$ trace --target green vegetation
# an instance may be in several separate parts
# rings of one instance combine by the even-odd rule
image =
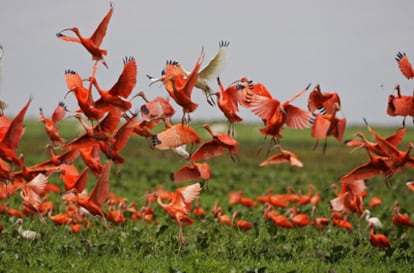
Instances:
[[[19,238],[14,219],[0,215],[4,229],[0,236],[0,272],[128,272],[414,272],[414,229],[398,228],[391,223],[391,207],[396,200],[400,201],[402,211],[411,215],[414,211],[412,200],[413,193],[406,188],[405,182],[414,178],[413,169],[394,175],[390,188],[386,187],[384,177],[376,177],[368,181],[368,194],[365,205],[372,196],[381,196],[383,205],[371,209],[371,215],[380,218],[385,227],[380,232],[387,235],[391,242],[391,248],[383,250],[372,247],[368,241],[369,233],[365,220],[351,214],[349,218],[354,228],[349,232],[330,225],[324,230],[317,230],[311,226],[289,229],[278,228],[263,219],[263,205],[250,209],[239,205],[229,206],[227,192],[243,190],[246,197],[254,198],[265,193],[271,186],[277,193],[285,193],[288,185],[303,192],[307,192],[307,184],[312,183],[321,194],[322,201],[317,213],[321,217],[330,217],[329,202],[334,196],[331,185],[353,168],[367,161],[368,157],[364,149],[355,151],[334,139],[328,139],[326,154],[322,153],[322,143],[313,151],[314,140],[310,136],[309,130],[298,131],[285,128],[281,142],[284,148],[297,154],[304,164],[304,168],[292,169],[287,165],[273,165],[260,168],[259,163],[266,158],[269,138],[259,154],[258,150],[263,143],[263,137],[258,131],[260,124],[236,124],[236,137],[240,142],[239,162],[234,162],[226,155],[211,160],[212,178],[201,193],[201,204],[208,216],[183,229],[187,243],[181,246],[177,241],[177,226],[157,204],[153,204],[156,223],[126,221],[122,226],[111,223],[108,231],[100,221],[93,221],[93,226],[76,234],[69,233],[67,227],[54,225],[48,218],[45,226],[35,217],[24,218],[24,228],[41,232],[42,238],[34,241]],[[116,177],[114,169],[111,178],[111,192],[138,203],[138,207],[145,205],[143,194],[159,185],[171,191],[182,185],[172,184],[170,174],[186,163],[172,152],[151,150],[148,140],[134,135],[121,153],[127,161],[119,167],[121,175]],[[19,152],[24,152],[27,166],[49,158],[44,148],[48,141],[40,123],[36,120],[26,122],[27,129],[19,148]],[[253,228],[247,232],[219,224],[210,212],[216,199],[223,208],[225,213],[231,215],[234,210],[241,212],[241,218],[252,222]],[[60,124],[61,135],[68,140],[78,135],[77,124],[68,120]],[[399,147],[404,151],[414,136],[412,128],[408,128],[404,141]],[[345,133],[345,140],[360,129],[369,136],[365,128],[349,127]],[[11,207],[21,207],[20,195],[10,197]],[[394,132],[396,128],[375,128],[381,135],[386,136]],[[58,210],[62,202],[58,194],[50,193],[50,199],[54,201]],[[195,128],[203,139],[208,139],[208,135],[195,123]],[[48,181],[62,186],[58,176],[51,175]],[[311,205],[300,206],[300,211],[310,215]],[[96,179],[90,174],[87,187],[90,191]],[[74,163],[83,166],[80,158]],[[277,209],[282,213],[286,210]]]

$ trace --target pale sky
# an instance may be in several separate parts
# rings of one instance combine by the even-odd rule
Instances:
[[[225,86],[244,76],[254,81],[263,83],[277,100],[284,101],[309,83],[320,84],[323,91],[337,91],[341,97],[343,112],[349,124],[362,124],[363,116],[372,124],[387,124],[400,126],[402,118],[386,116],[387,98],[396,83],[401,84],[402,94],[412,94],[414,83],[402,76],[394,59],[397,51],[404,51],[414,62],[414,2],[409,0],[399,1],[358,0],[342,1],[247,1],[243,0],[211,1],[114,1],[114,12],[101,47],[108,50],[106,60],[110,69],[99,66],[97,80],[103,88],[108,89],[114,84],[122,70],[122,61],[125,56],[134,56],[138,65],[138,83],[133,92],[143,90],[149,98],[168,95],[163,87],[158,85],[148,86],[150,82],[145,75],[159,76],[167,59],[177,59],[188,69],[192,68],[203,45],[206,53],[205,63],[217,53],[219,40],[230,40],[230,56],[220,76]],[[67,90],[64,74],[65,69],[75,70],[86,78],[92,71],[93,62],[89,53],[79,44],[65,42],[58,39],[54,34],[65,28],[77,26],[83,35],[90,36],[109,9],[109,1],[84,0],[68,1],[46,0],[42,1],[7,1],[0,10],[0,43],[4,49],[4,55],[1,63],[2,73],[0,96],[8,102],[7,115],[15,115],[32,95],[33,101],[27,115],[37,117],[41,106],[47,116],[51,113],[59,101],[64,101],[70,110],[77,110],[77,105],[73,95],[63,98]],[[193,98],[200,106],[192,115],[192,119],[225,119],[219,110],[208,105],[199,90],[193,90]],[[242,109],[240,115],[247,121],[261,121],[246,109]],[[292,104],[306,108],[307,93]],[[138,99],[132,103],[136,109],[143,103]],[[176,119],[181,118],[181,111],[176,105]],[[214,80],[210,85],[217,91],[217,85]]]

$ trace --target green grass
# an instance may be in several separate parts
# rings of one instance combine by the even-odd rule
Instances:
[[[383,204],[371,210],[373,216],[379,217],[384,225],[382,232],[390,238],[392,247],[386,250],[374,248],[368,242],[369,233],[365,222],[352,215],[353,230],[348,232],[329,225],[326,230],[316,230],[311,227],[288,229],[277,228],[263,219],[263,205],[251,209],[239,205],[229,206],[227,192],[243,190],[245,196],[253,198],[264,193],[272,186],[276,192],[285,192],[288,185],[305,192],[309,183],[314,184],[317,191],[321,192],[322,202],[317,215],[329,217],[328,201],[334,197],[331,185],[353,168],[367,161],[368,157],[363,149],[350,153],[351,149],[333,139],[329,139],[326,153],[322,154],[322,148],[312,149],[314,142],[308,130],[298,131],[285,128],[281,142],[283,147],[296,153],[305,165],[300,169],[292,169],[287,165],[275,165],[261,168],[257,165],[266,158],[267,143],[259,154],[258,149],[263,143],[263,137],[258,131],[260,124],[236,124],[237,138],[240,142],[239,162],[233,162],[227,154],[209,161],[213,176],[201,194],[201,205],[207,212],[207,217],[183,229],[187,243],[182,245],[177,242],[177,226],[155,203],[153,207],[158,224],[128,221],[122,225],[111,224],[109,231],[98,221],[94,221],[92,229],[84,229],[78,234],[69,234],[66,227],[58,227],[48,220],[45,226],[35,217],[24,218],[24,228],[41,232],[42,238],[31,242],[18,237],[17,226],[12,226],[15,220],[0,214],[0,222],[5,226],[0,236],[0,272],[141,272],[412,272],[414,268],[414,230],[394,228],[391,221],[391,207],[395,200],[400,201],[403,212],[414,213],[412,195],[403,184],[414,177],[414,173],[411,169],[393,176],[391,186],[387,188],[383,177],[376,177],[367,181],[369,194],[366,200],[377,195],[383,199]],[[146,139],[134,135],[121,153],[127,161],[120,166],[121,176],[111,175],[111,189],[115,194],[137,202],[139,206],[144,205],[143,194],[161,184],[170,191],[178,188],[171,181],[170,174],[186,163],[170,151],[151,150]],[[27,129],[18,150],[24,153],[27,166],[49,158],[44,148],[48,141],[39,121],[26,121]],[[224,212],[230,214],[237,209],[241,214],[241,218],[249,220],[254,228],[246,232],[218,224],[210,212],[215,200],[219,200]],[[60,125],[61,134],[68,140],[79,134],[76,123],[66,121]],[[399,148],[404,149],[414,136],[413,128],[408,128],[404,141]],[[345,134],[345,139],[360,130],[369,135],[365,128],[349,127]],[[373,128],[384,136],[393,133],[396,128]],[[21,207],[20,196],[14,195],[9,199],[13,207]],[[209,138],[197,124],[193,125],[203,139]],[[58,194],[50,194],[58,207],[62,203]],[[62,186],[58,176],[50,176],[50,181]],[[93,188],[95,179],[90,175],[87,188]],[[310,205],[299,208],[303,212],[310,214]],[[83,166],[80,158],[74,163]]]

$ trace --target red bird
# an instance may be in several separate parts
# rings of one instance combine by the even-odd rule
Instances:
[[[182,107],[183,113],[182,120],[182,124],[189,123],[191,122],[190,113],[194,112],[197,108],[198,104],[193,102],[191,98],[193,89],[197,83],[199,70],[204,58],[204,49],[202,48],[201,52],[193,69],[188,75],[177,61],[168,61],[166,67],[163,71],[160,80],[163,81],[165,88],[169,94],[171,98],[173,98],[176,103]],[[158,81],[158,80],[153,80],[153,82]]]
[[[152,136],[152,143],[154,147],[160,150],[164,150],[169,149],[176,148],[185,144],[196,143],[200,143],[201,139],[194,129],[188,125],[183,125],[182,123],[173,125],[166,119],[163,120],[167,128],[157,134]]]
[[[264,96],[256,94],[256,93],[248,88],[247,91],[242,90],[244,103],[253,113],[264,121],[265,127],[259,130],[262,134],[271,136],[273,140],[274,138],[278,139],[282,138],[281,131],[283,128],[284,124],[293,129],[302,129],[310,127],[311,113],[305,110],[291,104],[291,102],[307,91],[310,85],[308,86],[283,103],[269,95]]]
[[[160,119],[164,117],[169,118],[175,114],[175,111],[168,99],[161,97],[157,97],[154,99],[150,101],[147,99],[144,92],[140,91],[133,97],[141,96],[144,100],[147,103],[140,107],[140,112],[143,120],[147,122],[151,122],[155,119]]]
[[[234,123],[244,121],[238,114],[239,110],[239,102],[241,98],[235,85],[231,85],[225,89],[224,88],[219,78],[217,78],[218,86],[219,84],[220,91],[212,94],[217,96],[218,105],[219,109],[223,112],[224,116],[226,117],[229,124],[227,134],[234,137]]]
[[[110,184],[110,172],[112,164],[112,160],[107,160],[105,164],[101,174],[98,178],[94,187],[90,195],[85,197],[79,193],[75,192],[75,196],[74,201],[87,210],[92,215],[100,217],[107,218],[107,213],[102,210],[102,206],[107,200],[109,194]]]
[[[330,115],[334,114],[337,110],[336,111],[337,105],[341,107],[340,97],[339,97],[338,93],[334,92],[322,92],[318,83],[310,93],[308,99],[308,110],[313,113],[314,112],[318,110],[323,114],[325,115],[326,114]]]
[[[279,149],[280,152],[271,156],[259,164],[260,167],[267,166],[267,165],[276,164],[289,163],[291,167],[299,167],[297,168],[303,167],[303,163],[302,163],[297,155],[290,151],[283,149],[281,145],[277,143],[274,147]]]
[[[392,221],[395,226],[399,226],[414,227],[414,225],[408,215],[407,215],[400,213],[400,204],[398,200],[394,203],[392,213]]]
[[[116,83],[108,90],[103,90],[98,84],[95,77],[90,77],[89,80],[93,84],[100,95],[100,98],[96,102],[96,107],[101,108],[107,109],[109,111],[114,107],[118,107],[124,112],[130,109],[132,105],[130,101],[124,100],[127,99],[131,93],[137,82],[137,65],[135,59],[132,57],[126,57],[123,62],[124,66],[123,70]]]
[[[40,114],[41,120],[44,124],[47,133],[49,137],[53,144],[54,145],[57,143],[62,144],[65,140],[60,135],[58,131],[57,125],[64,117],[67,111],[67,110],[63,102],[60,102],[53,112],[51,118],[47,118],[44,114],[42,108],[40,108]]]
[[[161,208],[175,221],[178,226],[179,232],[178,241],[182,243],[184,242],[184,237],[182,228],[181,223],[187,226],[193,224],[193,219],[188,216],[190,212],[191,207],[192,203],[199,195],[204,183],[200,182],[184,187],[178,188],[175,192],[171,193],[171,201],[167,204],[163,203],[160,196],[157,192],[153,193],[157,196],[157,201]]]
[[[327,140],[328,136],[332,136],[336,138],[340,142],[342,141],[343,135],[345,131],[346,125],[346,118],[340,118],[336,117],[336,113],[341,109],[338,103],[335,103],[333,106],[334,112],[331,114],[316,114],[313,119],[312,124],[311,136],[316,139],[315,145],[314,146],[314,150],[318,144],[320,139],[324,138],[325,139],[323,147],[323,152],[327,151],[326,150],[327,144]]]
[[[370,237],[369,240],[372,246],[382,248],[386,248],[390,247],[390,242],[388,238],[383,234],[375,234],[374,231],[374,225],[371,221],[369,224],[370,233]]]
[[[75,94],[78,104],[80,108],[77,112],[83,113],[89,120],[93,121],[101,119],[107,112],[106,109],[102,109],[97,107],[93,99],[92,92],[91,88],[87,89],[83,86],[82,80],[79,74],[72,70],[65,70],[65,76],[66,82],[69,89],[65,96],[72,92]]]
[[[216,133],[212,131],[211,127],[207,124],[204,124],[202,127],[207,130],[209,134],[213,137],[213,139],[205,142],[198,147],[197,150],[192,153],[189,159],[190,162],[193,162],[201,160],[207,160],[213,157],[219,156],[227,151],[229,151],[231,157],[234,162],[236,159],[236,154],[239,150],[239,145],[238,141],[231,136],[227,134]]]
[[[86,49],[92,56],[92,60],[96,61],[94,68],[93,75],[95,75],[97,67],[98,62],[100,61],[108,68],[103,56],[107,55],[107,51],[100,48],[102,41],[106,34],[107,28],[113,12],[113,5],[114,4],[110,3],[110,9],[100,23],[94,32],[90,37],[86,37],[82,36],[78,28],[77,27],[67,28],[57,33],[56,36],[60,39],[66,41],[79,43],[83,45]],[[74,32],[77,38],[73,37],[68,37],[61,33],[64,31],[70,31]]]
[[[0,141],[0,158],[8,162],[20,167],[23,165],[22,161],[18,158],[15,152],[25,130],[23,123],[26,112],[31,102],[31,97],[29,100],[23,107],[10,123],[4,135]]]
[[[174,182],[176,183],[180,183],[193,180],[201,179],[205,181],[205,180],[209,180],[211,177],[211,171],[209,165],[206,163],[195,163],[195,162],[190,165],[186,165],[182,167],[178,170],[173,173],[172,177]]]
[[[231,224],[232,222],[232,226],[241,230],[242,230],[246,231],[251,229],[252,227],[251,223],[245,220],[238,219],[239,213],[240,212],[236,211],[233,214]]]
[[[400,85],[398,83],[395,88],[393,89],[397,91],[397,96],[393,95],[395,94],[390,94],[388,98],[387,109],[386,113],[390,116],[402,116],[403,118],[402,126],[405,127],[405,121],[407,116],[411,116],[414,122],[414,98],[413,96],[405,95],[401,95],[400,89]]]

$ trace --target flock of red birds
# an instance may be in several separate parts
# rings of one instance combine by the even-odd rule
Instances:
[[[191,212],[196,218],[205,217],[206,212],[200,205],[200,195],[205,181],[212,177],[208,159],[228,153],[232,160],[236,161],[240,143],[235,139],[235,124],[244,121],[239,115],[239,107],[246,107],[264,123],[259,132],[270,139],[278,151],[259,164],[262,168],[267,165],[286,163],[298,168],[304,165],[296,154],[283,148],[280,142],[284,126],[295,129],[311,128],[311,136],[316,139],[315,148],[320,140],[324,140],[324,152],[327,138],[331,136],[341,142],[346,128],[346,118],[336,116],[341,110],[340,96],[335,92],[322,91],[318,83],[309,94],[307,108],[302,108],[292,104],[296,98],[305,94],[310,89],[310,84],[282,103],[271,94],[263,84],[254,82],[244,77],[224,87],[218,76],[226,58],[229,42],[220,42],[217,55],[203,68],[204,52],[203,47],[191,71],[186,71],[178,61],[167,61],[160,78],[149,76],[150,84],[161,82],[167,91],[168,97],[157,97],[151,100],[141,91],[131,95],[137,81],[137,63],[133,56],[123,59],[124,66],[119,78],[110,89],[104,90],[95,76],[101,62],[108,69],[105,58],[108,52],[100,47],[106,33],[114,8],[112,3],[109,10],[90,38],[84,37],[77,27],[64,29],[56,35],[60,40],[79,43],[91,54],[94,63],[91,75],[84,78],[73,70],[66,70],[65,75],[68,91],[65,96],[74,95],[80,108],[72,114],[86,130],[77,137],[68,141],[61,137],[58,130],[58,124],[70,111],[60,102],[49,118],[40,108],[40,118],[50,139],[50,159],[31,166],[26,166],[23,154],[17,155],[16,151],[25,129],[23,125],[26,112],[31,102],[31,98],[13,119],[0,115],[0,178],[2,182],[0,189],[0,213],[19,218],[19,235],[28,238],[37,238],[35,233],[22,229],[23,217],[36,216],[45,224],[48,218],[57,225],[67,225],[70,232],[78,233],[82,228],[91,226],[90,216],[99,218],[108,229],[108,221],[119,224],[128,220],[154,222],[154,212],[152,205],[155,201],[178,225],[180,243],[185,241],[182,225],[192,225]],[[363,180],[382,174],[388,183],[391,177],[405,168],[414,168],[414,159],[409,155],[412,144],[403,152],[396,147],[403,140],[406,130],[405,126],[390,136],[382,137],[366,123],[376,142],[370,142],[361,131],[353,139],[346,142],[349,147],[365,148],[370,158],[369,162],[356,167],[340,179],[341,190],[334,186],[335,198],[330,201],[331,215],[328,219],[315,216],[321,200],[320,194],[309,184],[308,193],[294,192],[291,187],[284,193],[269,189],[266,195],[250,198],[243,196],[243,191],[229,192],[229,205],[239,204],[249,207],[259,207],[259,202],[263,204],[265,219],[282,228],[303,227],[309,225],[322,230],[330,223],[334,226],[348,230],[352,230],[352,223],[347,220],[350,213],[365,217],[370,229],[370,243],[377,247],[389,247],[390,243],[386,235],[375,233],[382,225],[378,218],[372,217],[366,207],[366,186]],[[125,162],[120,153],[131,136],[138,136],[149,138],[152,148],[163,150],[172,150],[185,160],[186,164],[173,173],[172,179],[176,183],[198,180],[202,181],[178,188],[173,192],[166,191],[162,187],[149,191],[145,196],[147,204],[141,208],[110,192],[110,175],[113,164],[118,165]],[[215,132],[207,123],[203,126],[212,138],[204,141],[191,126],[191,114],[198,108],[198,103],[192,100],[193,89],[202,89],[210,106],[219,108],[228,123],[227,133]],[[387,113],[392,116],[404,116],[404,121],[407,116],[414,116],[414,97],[400,95],[400,88],[396,85],[397,95],[389,95]],[[230,217],[217,202],[210,211],[219,223],[248,231],[253,226],[248,221],[241,219],[237,210]],[[400,213],[399,201],[395,202],[393,210],[392,222],[396,225],[414,227],[409,217]],[[401,72],[408,79],[414,78],[414,72],[406,55],[399,52],[397,59]],[[65,206],[64,211],[53,215],[57,210],[53,202],[48,201],[49,192],[60,193]],[[20,193],[22,209],[10,208],[9,197]],[[171,100],[182,110],[181,123],[173,124],[170,118],[176,113]],[[138,113],[131,111],[134,97],[141,97],[145,102]],[[64,188],[48,183],[48,176],[55,173],[59,174]],[[96,177],[96,183],[90,195],[84,190],[90,174]],[[72,162],[80,156],[86,166],[79,171]],[[307,215],[298,211],[300,206],[312,206],[312,215]],[[381,204],[381,198],[372,198],[368,206],[373,207]],[[212,80],[217,80],[218,93],[208,84]],[[154,127],[163,122],[165,129],[155,132]],[[191,144],[198,146],[190,152],[186,147]],[[93,98],[93,88],[98,93],[99,98]],[[64,35],[69,31],[74,32],[74,37]],[[413,190],[413,183],[406,183]]]

